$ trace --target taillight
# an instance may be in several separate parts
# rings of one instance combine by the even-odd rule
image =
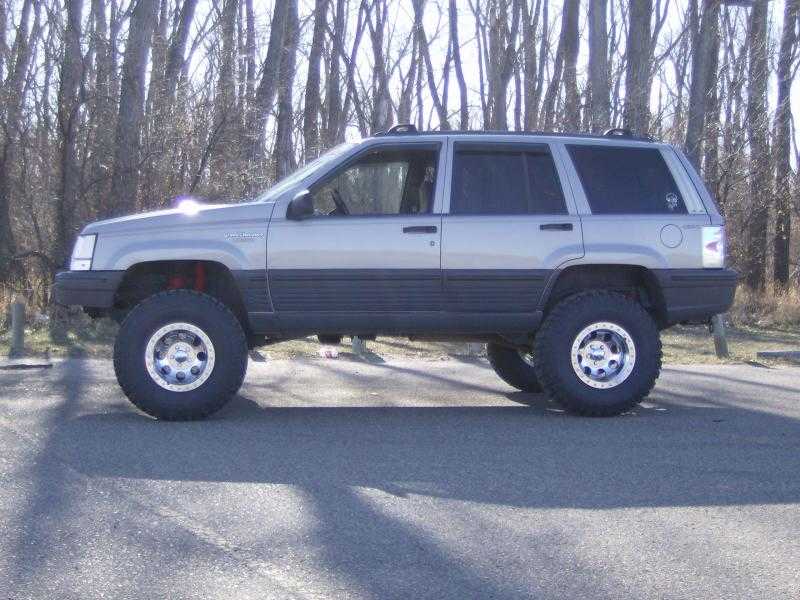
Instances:
[[[707,226],[702,228],[702,264],[704,268],[720,268],[724,267],[725,259],[725,242],[724,227],[720,226]]]

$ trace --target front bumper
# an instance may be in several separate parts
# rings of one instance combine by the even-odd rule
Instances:
[[[655,271],[663,294],[665,315],[669,324],[684,322],[705,322],[714,315],[726,312],[732,305],[739,276],[733,269],[665,269]]]
[[[74,305],[97,308],[111,308],[114,303],[114,297],[117,289],[124,276],[125,271],[63,271],[56,274],[53,289],[53,296],[57,304],[68,306]]]

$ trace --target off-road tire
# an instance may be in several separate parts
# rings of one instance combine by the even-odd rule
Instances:
[[[246,338],[240,322],[226,305],[211,296],[194,291],[181,289],[158,293],[143,301],[130,312],[122,324],[114,346],[114,369],[121,388],[132,403],[145,413],[161,420],[178,421],[202,419],[219,410],[238,392],[246,373],[248,352]],[[214,345],[216,358],[212,373],[201,386],[191,391],[172,391],[159,386],[148,373],[145,363],[145,349],[149,339],[160,327],[173,322],[191,323],[204,331]]]
[[[586,416],[613,416],[629,411],[650,393],[660,373],[662,353],[659,331],[651,315],[637,302],[620,293],[603,290],[591,290],[568,297],[555,306],[545,319],[536,336],[534,344],[535,368],[541,387],[551,398],[569,412]],[[636,357],[633,369],[624,381],[609,389],[597,389],[586,384],[576,375],[571,362],[571,347],[575,338],[584,327],[601,320],[616,323],[629,333],[636,347]]]
[[[540,385],[534,368],[523,359],[518,350],[497,344],[487,343],[487,356],[491,366],[499,377],[509,385],[521,391],[533,393],[539,393],[543,390]]]

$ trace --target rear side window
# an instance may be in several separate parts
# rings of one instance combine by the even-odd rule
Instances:
[[[465,146],[461,148],[457,144],[453,166],[453,175],[450,214],[563,214],[567,213],[561,187],[552,157],[546,148],[512,149],[503,146],[491,147],[486,146],[474,147]]]
[[[654,148],[636,148],[581,145],[569,145],[568,149],[579,176],[593,214],[687,214],[685,202],[659,150]]]

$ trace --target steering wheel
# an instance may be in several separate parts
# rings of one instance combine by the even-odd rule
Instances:
[[[341,195],[338,190],[339,189],[333,188],[330,193],[332,200],[336,207],[338,213],[346,216],[350,214],[348,209],[346,205],[342,199]]]

